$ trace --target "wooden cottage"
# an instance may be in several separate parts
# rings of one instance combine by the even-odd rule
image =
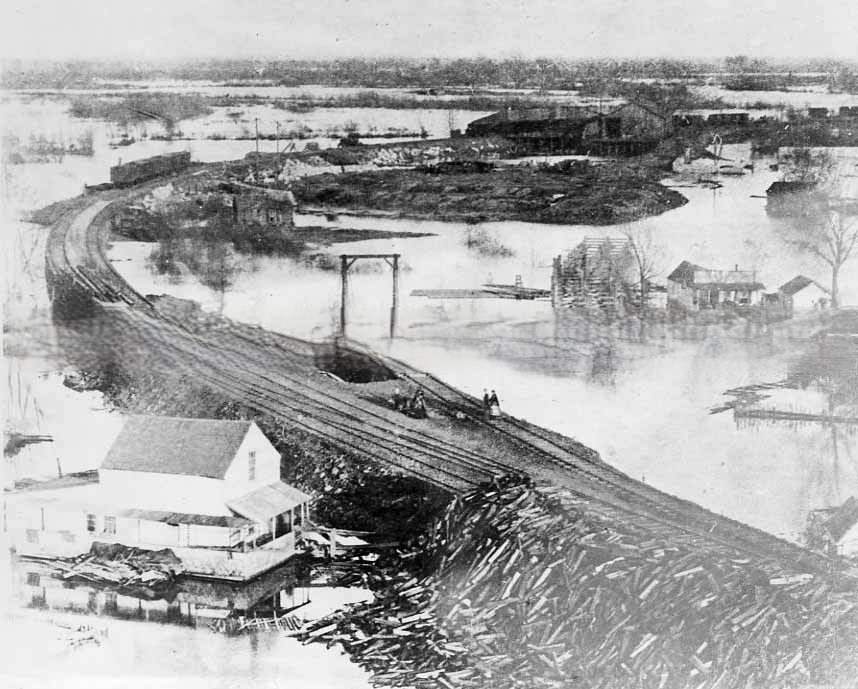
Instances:
[[[696,265],[684,260],[668,277],[668,304],[694,311],[698,310],[719,308],[729,304],[738,307],[746,307],[760,304],[764,288],[763,284],[757,281],[755,271],[739,270],[737,265],[733,270],[713,270]]]

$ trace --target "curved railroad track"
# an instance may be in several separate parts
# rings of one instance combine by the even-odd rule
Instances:
[[[694,546],[713,548],[758,561],[770,561],[794,571],[824,572],[831,564],[825,558],[765,532],[711,512],[694,503],[667,494],[634,479],[601,460],[596,452],[573,440],[508,415],[490,421],[484,420],[481,402],[433,376],[413,369],[407,363],[372,353],[400,377],[423,389],[444,418],[428,422],[411,419],[374,401],[358,386],[334,380],[308,364],[309,343],[221,318],[214,327],[194,326],[164,313],[126,283],[109,262],[104,251],[114,204],[122,204],[124,195],[113,193],[81,204],[71,216],[64,217],[53,227],[46,256],[47,272],[58,288],[79,290],[89,295],[109,316],[117,346],[153,369],[184,372],[210,387],[260,413],[271,415],[287,427],[299,428],[357,456],[382,463],[453,492],[464,492],[510,472],[562,485],[589,510],[640,528],[644,533],[663,535]]]

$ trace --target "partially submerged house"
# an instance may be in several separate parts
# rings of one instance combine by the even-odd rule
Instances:
[[[638,280],[633,253],[629,241],[623,238],[586,238],[564,256],[557,256],[553,263],[551,290],[552,307],[557,308],[620,308],[632,298]]]
[[[712,270],[683,260],[667,277],[668,304],[694,311],[721,307],[728,305],[743,307],[757,305],[761,302],[764,285],[757,280],[755,271],[739,270],[737,265],[733,270]]]
[[[8,502],[6,526],[19,550],[32,554],[72,555],[87,551],[94,540],[155,550],[171,548],[189,573],[226,579],[248,579],[285,561],[295,553],[296,534],[308,521],[310,496],[280,481],[280,455],[253,422],[161,417],[134,417],[128,420],[102,463],[95,482],[49,490],[37,490],[15,495]]]

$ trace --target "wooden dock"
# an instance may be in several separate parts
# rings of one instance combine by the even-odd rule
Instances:
[[[411,296],[425,297],[437,299],[463,299],[494,298],[526,300],[546,299],[550,297],[550,290],[523,287],[516,285],[486,284],[479,288],[447,289],[420,289],[412,290]]]

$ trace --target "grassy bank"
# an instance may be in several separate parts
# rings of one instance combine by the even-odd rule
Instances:
[[[394,170],[322,175],[295,180],[293,190],[300,202],[307,205],[363,211],[393,213],[408,217],[464,221],[491,221],[514,220],[547,223],[607,225],[632,221],[678,207],[687,202],[682,195],[659,184],[657,171],[618,165],[574,171],[551,168],[522,167],[499,169],[487,173],[471,172],[441,173],[417,170]]]

